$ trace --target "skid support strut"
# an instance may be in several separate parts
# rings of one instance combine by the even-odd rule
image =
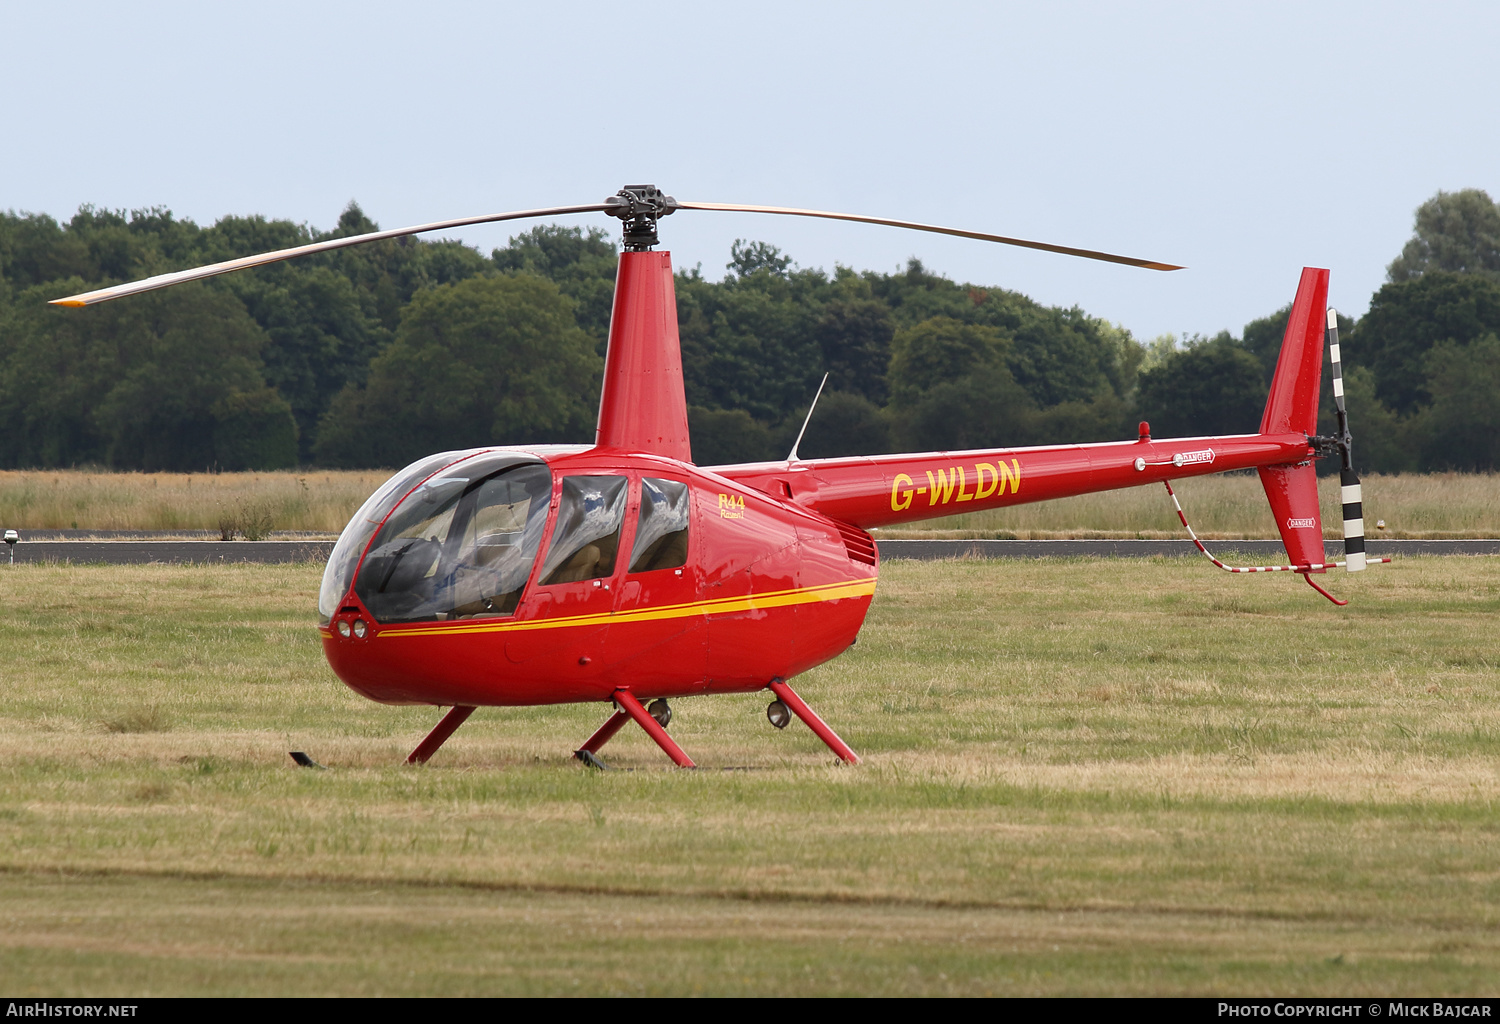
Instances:
[[[860,764],[860,759],[852,750],[792,689],[784,680],[775,679],[767,687],[822,740],[839,758],[850,764]]]
[[[613,698],[620,712],[595,734],[595,739],[608,730],[605,740],[615,731],[609,728],[623,713],[635,721],[679,767],[694,768],[695,764],[671,738],[655,719],[627,689],[614,690]]]
[[[631,718],[627,712],[617,709],[606,722],[575,752],[575,757],[585,752],[597,755],[599,751],[619,730]]]
[[[455,705],[410,755],[406,759],[408,764],[425,764],[452,734],[475,710],[474,706]]]

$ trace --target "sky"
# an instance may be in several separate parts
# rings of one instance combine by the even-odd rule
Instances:
[[[1480,187],[1500,198],[1500,5],[1487,3],[785,3],[216,3],[0,3],[0,208],[69,217],[81,203],[122,210],[161,206],[206,225],[227,214],[263,214],[329,229],[351,198],[384,228],[514,209],[596,202],[625,184],[653,182],[680,199],[818,208],[929,222],[1188,265],[1168,274],[883,227],[683,210],[660,226],[676,266],[720,278],[734,238],[769,241],[806,267],[895,270],[912,257],[956,280],[1015,289],[1049,305],[1076,306],[1129,328],[1138,338],[1239,329],[1291,301],[1302,265],[1332,269],[1331,304],[1359,316],[1412,231],[1413,209],[1438,191]],[[488,251],[521,229],[497,224],[452,235]],[[616,230],[617,222],[593,214],[566,221]]]

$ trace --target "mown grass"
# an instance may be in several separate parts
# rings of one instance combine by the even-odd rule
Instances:
[[[200,474],[82,472],[70,471],[0,471],[0,528],[111,530],[216,530],[226,515],[246,520],[261,516],[273,529],[339,533],[360,504],[389,475],[384,471],[331,471]],[[1039,539],[1062,537],[1182,537],[1182,531],[1163,488],[1150,486],[943,518],[879,533],[892,536],[1004,537]],[[1500,473],[1367,476],[1364,488],[1368,534],[1395,538],[1500,537]],[[1234,475],[1190,479],[1175,484],[1194,529],[1203,537],[1220,539],[1275,538],[1278,534],[1256,476]],[[1325,536],[1341,537],[1341,518],[1336,476],[1320,481]],[[1386,531],[1375,529],[1378,518],[1386,520]]]
[[[0,981],[10,993],[532,993],[1492,993],[1500,962],[1500,706],[1493,624],[1500,605],[1500,563],[1490,558],[1413,559],[1329,583],[1353,602],[1337,610],[1293,579],[1233,579],[1181,560],[886,563],[872,616],[854,650],[802,678],[799,689],[867,760],[842,769],[802,726],[771,730],[759,695],[678,700],[672,732],[707,771],[677,772],[633,729],[606,748],[619,773],[589,773],[567,755],[603,719],[605,708],[481,709],[425,769],[399,763],[440,712],[374,705],[351,694],[325,669],[311,620],[318,566],[19,567],[5,574],[6,659],[0,665],[0,890],[7,915]],[[331,771],[294,769],[287,750],[304,748]]]

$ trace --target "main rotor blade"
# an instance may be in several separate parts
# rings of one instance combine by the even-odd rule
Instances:
[[[607,204],[590,204],[511,212],[442,221],[333,239],[226,261],[192,269],[158,275],[139,281],[96,290],[49,301],[53,305],[81,307],[244,269],[298,257],[386,239],[476,224],[520,219],[602,211],[607,208]]]
[[[777,214],[840,220],[904,228],[963,237],[1058,253],[1161,271],[1170,271],[1185,268],[1181,266],[1096,251],[1057,245],[992,234],[878,217],[792,208],[680,201],[675,202],[678,208],[717,211]]]

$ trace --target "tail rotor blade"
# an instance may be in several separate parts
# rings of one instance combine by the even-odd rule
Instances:
[[[1332,382],[1337,418],[1338,439],[1342,461],[1340,474],[1345,566],[1347,572],[1363,571],[1366,567],[1366,558],[1362,508],[1362,487],[1352,463],[1352,440],[1349,430],[1342,375],[1336,310],[1330,307],[1327,311],[1326,335],[1331,359]]]
[[[1360,480],[1352,470],[1340,470],[1345,560],[1346,572],[1363,571],[1366,567],[1366,558],[1362,511],[1362,497]]]
[[[676,208],[714,211],[764,213],[849,221],[917,230],[987,241],[1161,271],[1184,270],[1182,266],[1092,250],[1063,246],[999,235],[907,221],[861,215],[793,208],[683,201],[676,200]]]

